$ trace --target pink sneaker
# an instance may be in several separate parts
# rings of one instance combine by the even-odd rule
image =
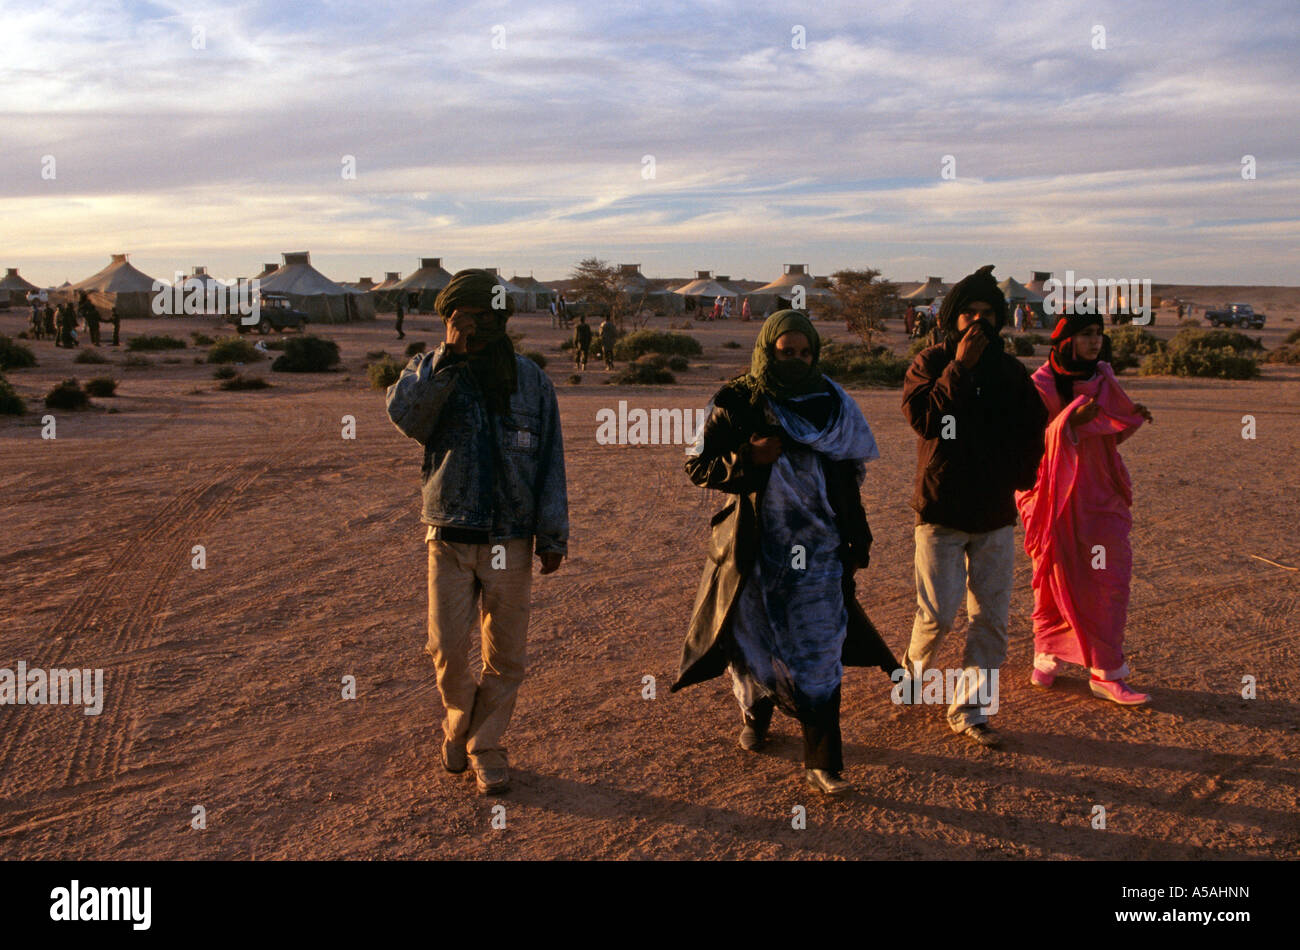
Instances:
[[[1121,705],[1130,706],[1142,705],[1150,701],[1150,695],[1137,692],[1128,687],[1123,680],[1106,681],[1094,679],[1090,679],[1090,688],[1093,694],[1098,697],[1111,700]]]
[[[1042,671],[1036,668],[1034,668],[1031,674],[1031,684],[1036,687],[1044,689],[1050,688],[1054,683],[1056,674]]]

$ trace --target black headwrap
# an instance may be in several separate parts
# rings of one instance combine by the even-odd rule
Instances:
[[[506,331],[506,324],[513,310],[512,303],[495,275],[483,269],[468,269],[457,272],[435,300],[435,309],[446,322],[458,308],[477,308],[483,312],[474,315],[476,328],[473,339],[485,344],[483,350],[469,355],[469,366],[486,397],[490,408],[495,412],[504,413],[509,410],[509,398],[517,389],[517,364],[513,343]]]
[[[987,303],[994,310],[994,323],[990,324],[982,318],[977,322],[987,337],[987,343],[973,371],[981,381],[990,381],[1001,353],[1005,350],[1005,343],[999,331],[1006,324],[1008,316],[1006,299],[992,275],[994,265],[986,265],[959,281],[945,298],[939,312],[938,321],[943,341],[950,354],[954,355],[963,333],[957,329],[958,316],[974,302]]]
[[[954,343],[963,335],[957,330],[957,316],[975,302],[987,303],[994,309],[995,325],[991,328],[995,337],[1008,320],[1008,309],[1005,297],[991,274],[995,265],[985,265],[956,284],[945,298],[938,317],[939,325],[946,341]]]
[[[1066,306],[1059,315],[1051,336],[1052,348],[1049,354],[1049,363],[1054,375],[1054,384],[1063,406],[1073,401],[1073,380],[1089,380],[1096,371],[1097,362],[1111,359],[1111,339],[1103,334],[1102,348],[1097,359],[1085,360],[1076,357],[1074,349],[1073,336],[1088,326],[1095,325],[1104,328],[1104,320],[1100,313],[1076,313],[1073,307]]]

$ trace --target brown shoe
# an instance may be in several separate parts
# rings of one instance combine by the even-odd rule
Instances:
[[[508,769],[503,768],[476,768],[476,783],[479,793],[483,795],[490,795],[499,794],[509,790],[509,782]]]
[[[446,772],[453,774],[461,774],[468,768],[468,760],[465,745],[460,743],[454,744],[445,739],[441,747],[441,761]]]
[[[1001,743],[1001,735],[986,723],[977,723],[966,728],[959,735],[982,746],[990,748],[998,747]]]

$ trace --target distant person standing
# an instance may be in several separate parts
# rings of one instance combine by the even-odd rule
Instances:
[[[731,298],[723,298],[722,320],[731,320],[731,313],[732,305]]]
[[[118,308],[115,304],[111,310],[111,314],[110,318],[113,326],[113,333],[111,345],[115,347],[119,346],[120,340],[121,315]]]
[[[551,321],[551,328],[557,328],[559,324],[558,308],[557,307],[556,299],[552,297],[549,302],[549,309]]]
[[[580,370],[585,371],[593,336],[591,328],[585,321],[585,315],[580,314],[574,335],[574,359]]]
[[[52,305],[47,302],[43,310],[44,326],[44,337],[55,342],[58,346],[56,324],[56,315],[55,310]]]
[[[567,302],[562,292],[557,295],[557,311],[560,321],[560,325],[564,328],[568,328],[570,323]]]
[[[399,300],[396,306],[395,323],[395,329],[399,339],[404,339],[405,335],[403,329],[405,313],[404,307],[400,300]]]
[[[84,323],[88,332],[92,345],[98,347],[100,343],[100,320],[97,308],[90,302],[87,294],[83,291],[80,296],[78,307],[78,315]]]
[[[715,299],[710,319],[713,321],[719,321],[722,317],[722,311],[723,309],[722,298],[719,294]]]
[[[1023,329],[1023,325],[1024,311],[1022,305],[1018,303],[1015,308],[1013,317],[1014,321],[1014,328],[1017,332],[1021,332]]]
[[[614,349],[617,339],[617,330],[610,318],[606,317],[598,328],[601,341],[602,354],[605,362],[606,371],[612,371],[614,367]]]
[[[742,303],[741,314],[741,322],[751,322],[752,316],[749,301],[747,297]]]
[[[38,298],[33,298],[31,302],[31,307],[30,328],[33,339],[38,340],[42,339],[43,333],[43,326],[41,318],[40,304]]]
[[[76,344],[74,333],[76,316],[71,303],[61,303],[58,310],[58,338],[57,345],[66,348],[73,348]]]
[[[915,306],[909,303],[904,314],[905,333],[908,338],[912,337],[915,324],[916,315]]]

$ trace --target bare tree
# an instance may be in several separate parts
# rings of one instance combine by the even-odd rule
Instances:
[[[885,320],[897,316],[899,308],[897,285],[881,279],[881,271],[869,268],[862,270],[840,270],[831,275],[831,289],[834,296],[826,303],[818,306],[819,316],[844,320],[848,330],[856,334],[866,345],[871,346],[873,335],[885,329]]]
[[[648,321],[640,315],[645,312],[646,295],[643,291],[637,299],[625,290],[622,277],[615,264],[593,257],[584,259],[577,264],[569,276],[573,282],[570,292],[575,300],[592,307],[597,315],[610,317],[619,331],[623,332],[626,322],[631,322],[634,328],[640,328]]]

